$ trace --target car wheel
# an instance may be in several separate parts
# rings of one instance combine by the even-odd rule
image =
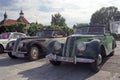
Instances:
[[[56,61],[50,60],[50,63],[55,66],[59,66],[61,63],[61,61]]]
[[[33,46],[30,48],[30,52],[28,58],[29,56],[29,60],[33,61],[38,59],[39,57],[39,50],[37,46]]]
[[[91,66],[93,72],[98,72],[100,69],[102,65],[102,60],[103,62],[102,56],[103,55],[99,54],[97,60],[96,58],[95,62],[92,63]]]
[[[3,46],[1,44],[0,46],[0,54],[2,54],[4,50]]]
[[[11,59],[16,59],[17,57],[11,54],[13,53],[9,52],[8,55]]]

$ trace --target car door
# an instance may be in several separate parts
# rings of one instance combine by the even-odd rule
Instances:
[[[107,55],[109,55],[112,50],[113,38],[109,33],[106,33],[104,36],[104,43],[107,51]]]

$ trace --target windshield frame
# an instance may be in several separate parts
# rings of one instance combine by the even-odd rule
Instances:
[[[105,27],[101,26],[87,26],[83,27],[80,27],[75,30],[74,34],[78,34],[87,35],[104,35],[105,33]]]
[[[49,37],[47,38],[53,37],[53,30],[41,30],[37,32],[36,35],[36,36],[41,37],[45,37],[45,38]]]

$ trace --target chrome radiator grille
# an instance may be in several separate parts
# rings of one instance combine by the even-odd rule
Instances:
[[[15,42],[14,46],[13,47],[13,52],[19,51],[18,50],[18,45],[20,41],[20,39],[17,39]]]
[[[71,57],[72,57],[72,53],[74,53],[74,50],[76,37],[68,37],[63,51],[64,56]]]

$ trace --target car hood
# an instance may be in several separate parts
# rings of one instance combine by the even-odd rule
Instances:
[[[102,38],[103,40],[104,36],[105,35],[84,35],[78,34],[74,34],[69,36],[68,35],[68,39],[70,39],[81,42],[88,42],[94,40],[100,40],[100,42]]]
[[[9,40],[7,39],[0,39],[0,41]]]
[[[43,41],[41,42],[48,40],[50,38],[45,38],[33,36],[31,37],[29,37],[19,38],[20,42],[28,43],[32,41]]]

